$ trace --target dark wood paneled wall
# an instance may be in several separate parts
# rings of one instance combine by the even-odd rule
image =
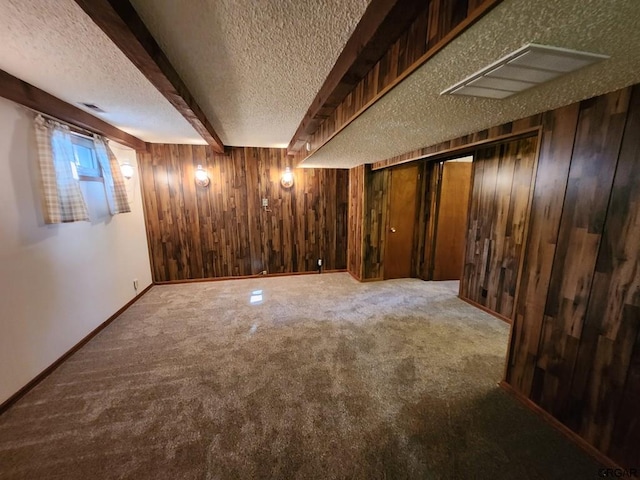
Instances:
[[[389,224],[389,192],[392,169],[373,171],[368,165],[354,168],[350,172],[349,259],[349,271],[360,280],[380,280],[384,278],[385,241]],[[412,253],[412,267],[411,276],[429,280],[434,229],[430,228],[431,220],[435,213],[435,201],[437,193],[439,162],[421,162],[418,168],[416,214],[413,234],[415,247]],[[362,195],[359,201],[355,194]]]
[[[541,113],[529,117],[497,126],[430,146],[410,151],[392,158],[372,163],[372,170],[378,170],[413,161],[435,158],[444,158],[472,153],[478,148],[488,143],[495,143],[512,139],[516,136],[530,134],[539,129],[542,121]]]
[[[519,298],[515,311],[512,341],[516,342],[512,348],[510,365],[518,368],[508,370],[509,382],[526,396],[530,396],[539,338],[555,253],[559,222],[562,210],[572,152],[579,109],[579,103],[546,113],[542,117],[541,147],[530,215],[529,234],[523,265]]]
[[[416,219],[416,237],[414,243],[416,250],[414,253],[414,266],[413,277],[431,281],[433,268],[433,256],[435,252],[435,246],[434,242],[436,231],[435,227],[436,223],[437,202],[439,183],[442,176],[442,165],[438,162],[433,162],[421,161],[420,167],[418,215]]]
[[[640,304],[640,87],[636,86],[632,91],[626,122],[595,271],[590,304],[586,317],[578,368],[584,368],[586,361],[592,361],[593,374],[582,381],[588,398],[584,408],[589,413],[582,428],[588,441],[593,442],[623,464],[637,466],[640,455]],[[600,434],[603,441],[597,443]]]
[[[506,318],[512,318],[526,225],[528,217],[530,192],[536,158],[537,136],[478,149],[475,154],[473,173],[473,187],[469,210],[463,273],[460,285],[460,296],[481,305]]]
[[[513,322],[506,381],[517,393],[535,403],[588,443],[623,466],[637,467],[640,454],[640,274],[640,86],[636,85],[622,90],[411,152],[373,165],[371,174],[384,171],[390,166],[412,161],[444,158],[448,155],[479,151],[473,193],[472,221],[484,222],[485,218],[501,219],[500,214],[510,216],[513,207],[522,210],[530,174],[517,173],[524,164],[509,170],[509,202],[501,197],[489,207],[483,186],[492,185],[495,194],[499,174],[506,166],[492,160],[501,157],[499,143],[516,136],[521,139],[534,132],[539,138],[539,151],[527,227],[512,223],[512,234],[525,235],[519,284],[513,285],[515,263],[511,262],[508,290],[500,277],[505,265],[495,265],[483,274],[496,288],[486,286],[487,295],[506,314],[513,307]],[[429,251],[427,230],[421,270],[428,279]],[[514,258],[516,243],[501,245],[500,249]],[[475,256],[478,229],[474,228],[469,247]],[[427,181],[433,194],[437,187],[437,171]],[[422,208],[435,208],[427,202]],[[487,216],[479,215],[481,206]]]
[[[517,305],[506,381],[598,449],[622,465],[637,466],[640,453],[640,224],[640,88],[635,86],[544,114],[542,145],[532,207],[530,232],[526,252],[520,297]]]
[[[288,164],[285,149],[245,148],[231,148],[227,155],[216,155],[209,146],[152,144],[149,153],[139,153],[147,230],[155,282],[258,274],[265,269],[269,273],[291,273],[317,270],[317,258],[323,258],[323,269],[345,269],[347,245],[348,170],[295,169],[295,184],[290,190],[280,187],[280,176]],[[195,168],[200,164],[208,171],[211,181],[209,188],[196,187],[194,180]],[[260,205],[264,197],[270,202],[267,210]]]
[[[360,280],[364,279],[363,266],[363,244],[362,240],[364,220],[363,221],[364,209],[364,192],[365,166],[362,165],[349,170],[349,200],[348,223],[348,252],[347,269],[353,276]]]
[[[384,275],[384,262],[386,234],[388,227],[389,187],[389,170],[372,172],[368,164],[365,168],[364,191],[363,242],[363,280],[382,279]]]
[[[450,41],[480,18],[502,0],[429,0],[427,8],[418,15],[410,26],[351,91],[324,120],[309,141],[314,151],[334,136],[413,71],[447,45]],[[302,148],[296,156],[296,161],[300,162],[310,154]]]

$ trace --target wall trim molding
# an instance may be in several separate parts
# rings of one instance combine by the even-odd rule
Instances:
[[[334,270],[324,270],[319,274],[317,270],[298,272],[288,272],[268,274],[264,275],[260,274],[217,277],[175,280],[154,282],[154,285],[169,285],[191,283],[196,283],[211,282],[233,280],[241,280],[259,278],[279,277],[288,276],[309,275],[313,275],[333,273],[348,273],[347,269],[336,269]]]
[[[534,126],[520,131],[504,134],[465,144],[462,144],[429,153],[421,153],[406,159],[396,160],[400,156],[372,163],[372,171],[380,170],[393,167],[407,163],[422,160],[434,161],[452,158],[474,152],[480,147],[486,147],[501,143],[536,135],[540,138],[542,134],[542,126]],[[436,145],[423,148],[437,148],[441,146],[464,137],[458,137],[458,138],[436,144]]]
[[[358,277],[357,274],[347,270],[347,274],[348,273],[356,280],[361,283],[366,283],[373,282],[382,281],[386,280],[382,277],[364,278],[362,278]],[[410,277],[413,278],[418,278],[416,277]]]
[[[83,338],[70,349],[15,393],[6,400],[0,404],[0,416],[4,413],[14,404],[52,373],[68,359],[123,313],[154,286],[153,282],[112,315]]]
[[[326,117],[328,112],[332,111],[348,96],[402,35],[420,14],[429,8],[429,3],[418,0],[373,0],[366,9],[335,63],[299,125],[287,148],[288,155],[294,155],[319,127]]]
[[[502,315],[493,311],[487,307],[480,304],[472,300],[462,296],[459,293],[458,298],[471,305],[482,310],[487,313],[511,325],[513,322],[511,318]]]
[[[0,69],[0,96],[18,104],[86,130],[97,133],[117,142],[137,150],[146,150],[147,146],[146,142],[132,135],[121,130],[99,118],[88,113],[83,110],[52,95]]]
[[[383,97],[424,64],[442,50],[450,43],[479,20],[494,7],[499,4],[502,0],[485,0],[469,15],[452,29],[415,61],[409,65],[406,69],[383,88],[352,115],[344,121],[329,135],[326,138],[315,144],[312,152],[303,152],[302,158],[297,158],[297,165],[301,164],[328,143]],[[327,120],[326,118],[319,126],[323,125]],[[318,129],[311,135],[314,135],[320,130]]]
[[[110,39],[117,47],[184,118],[212,148],[216,153],[224,154],[224,145],[212,125],[171,63],[130,2],[126,0],[75,0],[75,2]]]
[[[603,466],[614,469],[624,469],[620,465],[589,443],[575,432],[566,426],[538,405],[520,393],[504,380],[498,383],[499,387],[523,405],[523,406],[537,415],[544,421],[566,438],[580,448],[586,453]]]
[[[355,274],[356,273],[349,271],[351,270],[347,270],[347,271],[351,276],[354,279],[359,282],[362,282],[362,279]]]

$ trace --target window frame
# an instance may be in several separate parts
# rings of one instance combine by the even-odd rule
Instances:
[[[104,182],[100,165],[98,160],[94,142],[92,138],[72,131],[71,130],[70,134],[75,162],[75,169],[79,181],[87,181]],[[91,151],[93,167],[88,167],[80,164],[80,159],[75,146],[85,148]]]

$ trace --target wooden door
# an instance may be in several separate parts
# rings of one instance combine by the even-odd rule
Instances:
[[[434,262],[433,280],[459,280],[463,269],[469,194],[471,182],[472,165],[470,161],[459,162],[455,161],[444,162],[442,177],[437,219]]]
[[[411,165],[393,169],[390,173],[389,208],[388,227],[385,245],[384,270],[384,278],[387,279],[412,277],[413,244],[416,209],[418,177],[418,165]]]

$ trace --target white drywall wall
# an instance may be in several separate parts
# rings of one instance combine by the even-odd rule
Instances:
[[[81,182],[92,221],[45,226],[41,213],[35,137],[33,130],[33,114],[17,104],[0,98],[0,403],[15,393],[134,297],[133,279],[139,279],[139,292],[152,283],[143,215],[135,151],[111,142],[112,149],[120,161],[127,161],[136,167],[136,174],[127,186],[133,212],[110,217],[102,182]]]

